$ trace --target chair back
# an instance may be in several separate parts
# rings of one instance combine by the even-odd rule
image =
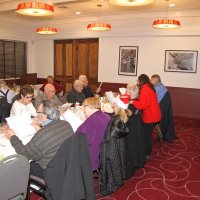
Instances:
[[[5,97],[0,97],[0,123],[3,122],[5,122],[5,118],[9,117],[10,113],[10,106],[7,101],[7,98]]]
[[[18,155],[13,155],[5,158],[0,161],[0,198],[1,200],[14,199],[24,199],[26,198],[28,182],[30,170],[30,166],[29,162],[24,156]]]

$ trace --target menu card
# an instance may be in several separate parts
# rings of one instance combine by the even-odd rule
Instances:
[[[106,94],[107,98],[111,104],[114,104],[115,100],[115,98],[112,91],[110,91],[106,92]]]
[[[83,123],[83,119],[82,121],[78,116],[77,118],[77,115],[73,113],[69,108],[68,110],[63,113],[60,118],[61,120],[65,120],[65,121],[69,122],[72,127],[72,128],[74,131],[75,133],[76,131],[81,124]]]
[[[32,123],[32,121],[30,115],[28,113],[24,113],[20,115],[16,115],[11,117],[6,118],[6,120],[10,128],[11,129],[15,132],[16,136],[20,137],[19,138],[19,139],[23,139],[31,135],[34,135],[36,132],[35,128],[31,125]]]

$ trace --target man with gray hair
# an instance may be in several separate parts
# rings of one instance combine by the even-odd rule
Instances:
[[[74,82],[72,91],[67,95],[67,99],[68,103],[72,103],[74,104],[78,102],[78,103],[82,104],[86,97],[85,96],[82,91],[83,91],[83,82],[79,80],[75,80]]]
[[[88,84],[89,84],[89,82],[86,75],[80,75],[79,78],[79,80],[83,82],[83,91],[82,91],[86,98],[93,97],[94,97],[94,95],[91,90],[91,89]],[[100,86],[98,89],[97,87],[96,94],[98,94],[101,90]]]
[[[10,141],[16,152],[17,153],[22,155],[26,157],[27,159],[32,160],[30,164],[31,164],[31,169],[30,174],[38,177],[43,178],[43,174],[48,164],[52,159],[62,144],[66,139],[74,134],[71,126],[68,122],[60,120],[60,113],[58,104],[52,100],[43,100],[38,109],[39,116],[38,117],[42,128],[37,124],[33,124],[37,132],[33,137],[28,144],[24,145],[20,139],[16,136],[13,130],[9,129],[5,132],[7,137]]]

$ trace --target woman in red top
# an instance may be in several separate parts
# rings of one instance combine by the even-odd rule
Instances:
[[[152,152],[152,134],[154,126],[161,120],[161,114],[160,107],[158,102],[156,93],[153,87],[150,82],[150,80],[148,76],[144,74],[141,74],[138,78],[139,96],[138,100],[133,100],[132,102],[135,107],[140,110],[142,110],[142,118],[144,125],[144,133],[145,135],[144,140],[146,156],[150,156]]]

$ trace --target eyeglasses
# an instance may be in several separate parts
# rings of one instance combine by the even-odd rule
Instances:
[[[38,111],[35,113],[40,114],[44,114],[44,112]]]
[[[26,99],[32,99],[34,97],[32,96],[25,96]]]

